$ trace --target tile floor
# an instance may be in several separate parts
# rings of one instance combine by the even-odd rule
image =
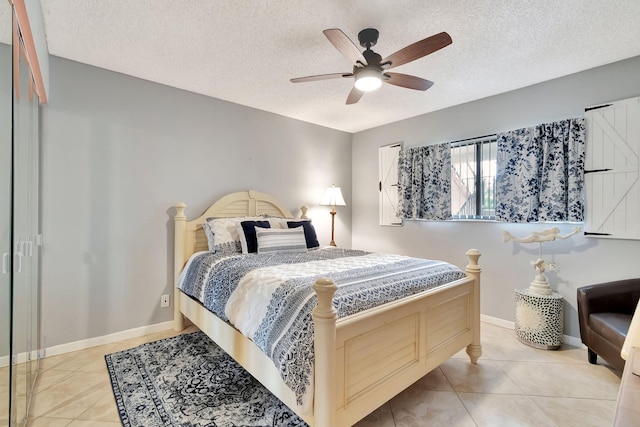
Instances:
[[[471,365],[462,351],[356,425],[360,427],[427,426],[536,426],[611,426],[620,378],[606,363],[596,366],[588,364],[585,349],[567,346],[555,351],[538,350],[519,343],[511,330],[484,323],[482,327],[483,354],[477,365]],[[115,426],[120,425],[103,355],[132,347],[140,344],[175,335],[173,330],[43,359],[30,414],[29,426]]]

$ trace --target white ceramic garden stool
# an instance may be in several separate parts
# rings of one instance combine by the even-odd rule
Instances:
[[[515,332],[518,339],[525,344],[536,348],[545,349],[556,349],[560,347],[562,343],[563,329],[563,295],[554,291],[548,295],[543,295],[533,292],[529,288],[515,290]]]

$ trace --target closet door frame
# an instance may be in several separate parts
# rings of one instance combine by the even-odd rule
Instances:
[[[0,103],[0,128],[3,132],[0,136],[0,196],[0,256],[2,264],[0,275],[0,425],[8,424],[10,417],[11,376],[11,289],[13,264],[12,259],[12,214],[13,210],[12,201],[13,156],[12,149],[13,142],[12,127],[12,105],[13,101],[12,86],[13,78],[12,53],[12,44],[3,45],[0,74]],[[9,4],[5,4],[3,7],[11,8]]]

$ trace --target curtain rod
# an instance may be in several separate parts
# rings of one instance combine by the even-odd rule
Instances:
[[[493,138],[497,138],[497,134],[488,134],[482,136],[463,139],[458,140],[449,142],[445,142],[441,143],[444,144],[448,143],[452,145],[460,145],[465,142],[470,141],[475,141],[485,139]],[[408,149],[411,149],[420,147],[422,146],[418,146],[414,147],[408,147]],[[438,145],[436,144],[428,144],[424,146],[433,145]],[[401,144],[396,144],[399,145]]]
[[[497,134],[489,134],[481,136],[477,137],[474,137],[452,141],[449,143],[453,144],[465,142],[467,141],[478,140],[497,136]]]

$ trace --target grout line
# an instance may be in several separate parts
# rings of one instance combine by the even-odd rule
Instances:
[[[389,410],[391,414],[391,418],[395,427],[398,427],[396,423],[394,412],[391,404],[391,400],[393,400],[393,398],[386,403],[389,407]]]
[[[522,395],[528,396],[519,384],[514,381],[514,379],[509,376],[506,371],[499,366],[499,364],[494,362],[494,364],[503,374],[503,375],[521,391]]]
[[[460,397],[459,393],[454,389],[454,392],[465,410],[474,424],[478,427],[478,423],[477,422],[471,413],[469,409],[465,404],[464,400]],[[486,394],[484,393],[477,393],[480,394]]]
[[[38,373],[34,389],[34,395],[46,391],[74,375],[78,371],[60,370],[52,369],[44,370],[40,369]],[[45,388],[40,389],[40,384],[42,380],[42,377],[45,372],[50,372],[53,371],[64,372],[66,375],[60,377],[54,382],[50,384]],[[50,374],[46,376],[51,376]]]
[[[104,392],[96,402],[88,407],[88,408],[75,418],[75,420],[84,421],[88,421],[90,422],[95,421],[106,422],[106,421],[87,418],[82,418],[82,416],[98,405],[102,400],[105,396],[111,395],[113,398],[113,392],[110,388],[109,390],[105,390]],[[119,414],[118,416],[118,421],[119,419]]]
[[[476,426],[476,427],[479,425],[478,424],[472,415],[469,409],[465,404],[463,400],[460,396],[458,392],[455,388],[446,374],[442,369],[440,364],[437,369],[439,369],[447,382],[453,391],[472,421]],[[489,360],[487,355],[482,354]],[[479,363],[480,359],[478,359]],[[450,360],[452,359],[447,359]]]

